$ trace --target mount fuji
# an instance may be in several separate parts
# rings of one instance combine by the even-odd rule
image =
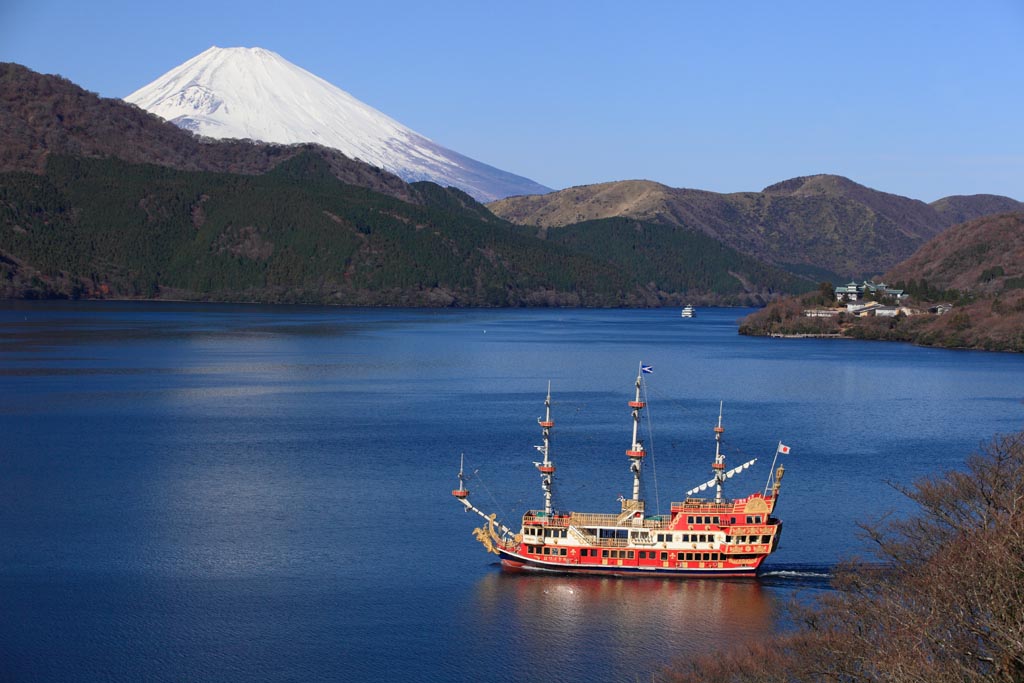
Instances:
[[[311,142],[334,148],[347,155],[394,173],[407,182],[426,180],[463,190],[479,201],[487,202],[513,195],[548,193],[550,188],[475,160],[448,149],[406,127],[339,88],[264,48],[209,48],[123,99],[180,126],[207,137],[248,139],[284,144]]]

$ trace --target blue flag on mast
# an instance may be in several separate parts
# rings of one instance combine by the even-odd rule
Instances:
[[[641,371],[642,373],[651,374],[653,373],[653,366],[649,365],[645,365],[641,363]]]

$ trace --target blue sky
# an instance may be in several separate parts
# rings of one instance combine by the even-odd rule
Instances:
[[[210,0],[198,3],[141,3],[136,0],[0,0],[0,59],[63,76],[105,97],[122,97],[211,46],[265,47],[327,80],[420,133],[456,151],[555,188],[633,178],[720,192],[753,191],[795,176],[834,172],[876,189],[928,201],[952,194],[999,193],[1024,201],[1024,4],[1023,0],[842,2],[815,1],[537,2],[305,2]]]

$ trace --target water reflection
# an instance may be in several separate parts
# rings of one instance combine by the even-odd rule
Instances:
[[[583,577],[518,574],[495,570],[477,582],[473,607],[478,626],[522,660],[537,665],[533,673],[548,680],[574,680],[586,675],[601,680],[626,680],[650,678],[681,653],[710,652],[762,636],[772,630],[778,595],[753,580],[678,580],[646,578]],[[521,675],[531,674],[529,666]]]

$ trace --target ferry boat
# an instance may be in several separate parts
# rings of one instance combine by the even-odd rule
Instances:
[[[473,533],[489,552],[499,556],[504,569],[580,574],[700,577],[754,577],[765,558],[778,547],[783,522],[774,517],[785,467],[774,468],[780,454],[789,454],[789,447],[779,442],[766,488],[741,498],[727,499],[723,491],[726,480],[755,464],[756,458],[727,471],[721,444],[723,434],[721,406],[714,431],[715,447],[711,479],[688,491],[683,501],[671,503],[670,513],[648,515],[641,491],[643,465],[648,453],[639,435],[640,416],[647,403],[640,397],[645,375],[652,368],[641,364],[635,384],[635,397],[627,403],[632,417],[632,441],[625,454],[633,480],[632,498],[619,497],[620,509],[611,513],[561,511],[554,506],[555,467],[551,450],[552,419],[550,382],[545,403],[545,417],[538,418],[543,444],[535,447],[544,458],[534,464],[540,476],[544,502],[543,509],[528,510],[516,532],[471,503],[461,462],[457,487],[451,493],[464,507],[485,519],[485,524]],[[713,497],[693,497],[703,491],[715,492]]]
[[[695,317],[695,308],[691,305],[685,305],[681,311],[681,318],[691,318]]]

